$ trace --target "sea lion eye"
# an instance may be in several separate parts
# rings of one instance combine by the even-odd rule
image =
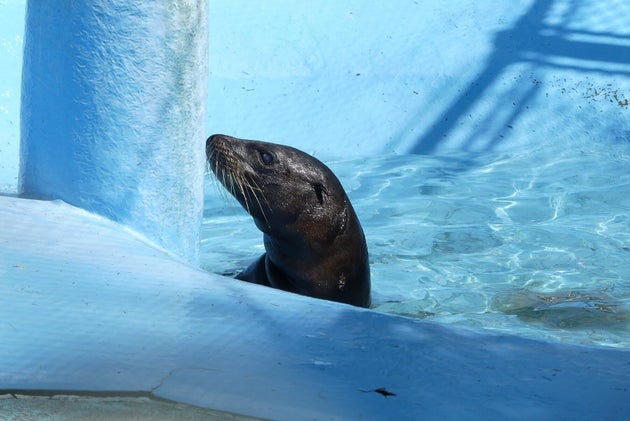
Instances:
[[[262,162],[266,165],[268,165],[272,164],[274,160],[273,155],[266,151],[260,150],[262,151],[259,151]]]

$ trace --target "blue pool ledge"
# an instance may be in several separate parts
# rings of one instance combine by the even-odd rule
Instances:
[[[11,390],[37,390],[146,392],[158,397],[215,409],[274,419],[420,419],[508,418],[620,419],[629,412],[630,353],[617,350],[550,343],[441,325],[309,298],[237,281],[201,271],[148,244],[142,238],[118,224],[59,201],[39,201],[0,196],[0,274],[1,386]],[[379,390],[395,394],[386,397]]]

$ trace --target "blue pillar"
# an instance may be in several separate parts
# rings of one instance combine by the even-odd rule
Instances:
[[[28,0],[27,11],[22,90],[20,167],[20,191],[24,196],[47,199],[59,199],[125,224],[173,254],[193,263],[198,261],[199,237],[203,206],[203,180],[205,165],[205,117],[207,86],[207,0],[87,0],[77,1],[55,0]]]

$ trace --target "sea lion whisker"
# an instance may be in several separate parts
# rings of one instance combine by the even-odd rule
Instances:
[[[252,177],[248,178],[246,174],[243,174],[242,180],[243,186],[247,193],[247,197],[249,200],[250,206],[253,206],[255,200],[264,217],[264,212],[262,207],[257,193],[263,191],[258,187],[253,185],[251,178]],[[248,211],[251,215],[251,207]],[[265,219],[266,221],[266,216]]]
[[[271,229],[271,225],[265,213],[264,209],[260,200],[261,197],[269,208],[269,202],[265,196],[262,189],[256,182],[253,178],[250,178],[250,182],[249,186],[261,212],[265,221],[266,225]],[[259,196],[256,192],[260,192],[260,199]]]
[[[225,188],[222,189],[223,196],[226,201],[229,196],[227,193],[233,193],[231,192],[226,192],[225,186],[226,188],[227,184],[226,185],[227,180],[226,177],[230,177],[226,170],[224,164],[222,164],[224,160],[222,155],[217,154],[215,161],[215,167],[214,172],[215,170],[216,177],[220,184]]]
[[[211,148],[208,157],[208,162],[212,162],[211,168],[215,174],[214,180],[213,181],[216,187],[217,183],[221,184],[223,188],[219,189],[222,198],[226,201],[235,197],[233,183],[233,179],[230,172],[231,160],[221,151],[215,148]]]
[[[227,198],[225,188],[219,188],[217,184],[221,184],[219,177],[219,171],[218,163],[215,159],[216,155],[214,148],[206,149],[207,155],[207,159],[205,165],[206,173],[212,172],[216,175],[212,179],[212,183],[214,187],[219,193],[224,200]]]
[[[222,173],[218,175],[220,175],[222,179],[219,179],[219,176],[215,177],[214,184],[220,190],[220,194],[223,200],[227,202],[230,200],[234,200],[233,196],[231,195],[229,191],[225,188],[226,186],[224,182],[225,177]],[[221,187],[218,186],[220,185]]]
[[[232,184],[237,186],[243,199],[245,203],[245,207],[247,212],[251,214],[247,191],[248,186],[245,177],[243,173],[239,173],[234,175],[233,183]]]

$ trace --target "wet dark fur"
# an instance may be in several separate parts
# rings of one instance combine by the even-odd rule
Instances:
[[[244,140],[222,135],[213,135],[206,142],[206,154],[211,168],[217,178],[248,212],[264,235],[265,253],[236,278],[304,295],[366,307],[370,305],[370,276],[367,247],[362,229],[353,208],[336,176],[322,163],[308,154],[291,147],[265,142]]]

